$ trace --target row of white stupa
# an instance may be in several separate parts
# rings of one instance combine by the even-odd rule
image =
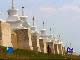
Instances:
[[[54,37],[52,37],[54,36],[50,34],[50,35],[47,34],[47,30],[46,29],[42,29],[39,33],[39,31],[37,31],[37,27],[35,26],[29,26],[31,25],[27,22],[28,16],[24,16],[23,14],[23,16],[19,16],[18,13],[18,9],[15,8],[13,4],[12,7],[12,8],[8,10],[8,18],[6,19],[6,23],[9,23],[10,24],[12,29],[14,30],[15,29],[25,29],[29,28],[38,35],[39,35],[41,39],[42,37],[45,41],[45,38],[47,42],[54,42],[55,44],[59,44],[63,45],[63,43],[63,42],[59,40]],[[12,45],[11,44],[11,46],[12,46]],[[64,47],[65,46],[63,46],[63,47]]]

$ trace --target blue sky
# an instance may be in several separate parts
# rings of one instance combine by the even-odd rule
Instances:
[[[37,25],[39,30],[42,28],[42,21],[45,21],[45,27],[48,31],[49,34],[49,28],[51,27],[52,29],[53,30],[53,25],[54,23],[54,33],[57,34],[61,34],[62,37],[61,37],[66,43],[67,41],[67,44],[68,46],[70,41],[72,43],[72,47],[73,47],[75,51],[80,51],[80,0],[16,0],[16,8],[20,9],[19,10],[19,15],[21,12],[21,8],[22,4],[25,8],[24,11],[25,9],[25,15],[29,16],[28,21],[28,22],[32,24],[32,16],[35,16],[36,22],[35,20],[35,25]],[[5,18],[3,19],[7,18],[7,11],[10,7],[11,9],[11,0],[1,0],[0,3],[0,12],[1,10],[0,18]],[[52,32],[53,34],[53,32],[52,30]]]

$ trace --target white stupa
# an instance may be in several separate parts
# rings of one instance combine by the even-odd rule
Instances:
[[[50,34],[48,35],[49,41],[50,42],[52,42],[54,40],[53,35],[52,33],[51,35],[51,27],[50,30]]]
[[[48,40],[48,36],[47,31],[44,27],[44,21],[43,24],[43,28],[40,32],[40,38]]]
[[[40,34],[38,30],[37,31],[37,26],[34,25],[34,19],[35,21],[34,17],[34,15],[32,21],[33,19],[33,26],[31,26],[32,35],[36,36],[37,40],[36,39],[37,43],[37,47],[39,52],[41,52],[39,42],[39,38]]]
[[[47,45],[46,43],[48,42],[48,36],[47,31],[44,27],[44,21],[43,23],[43,28],[40,32],[40,39],[43,39],[44,47],[44,53],[47,53],[47,47],[46,49]]]
[[[39,31],[37,30],[37,26],[34,26],[34,15],[33,17],[33,26],[31,26],[32,33],[33,33],[38,36],[40,35]]]
[[[30,28],[31,27],[29,23],[27,22],[28,16],[20,16],[20,18],[22,22],[22,26],[25,28]]]
[[[12,0],[12,8],[8,10],[8,17],[6,22],[10,24],[13,30],[14,29],[23,29],[28,27],[29,25],[27,22],[27,20],[28,16],[19,16],[18,13],[18,9],[15,8],[14,4],[14,0]]]
[[[24,16],[24,7],[22,5],[22,16],[20,16],[20,20],[22,21],[22,26],[25,28],[30,28],[31,27],[27,20],[28,20],[28,16]]]
[[[31,27],[32,33],[36,33],[34,34],[39,35],[40,34],[38,30],[37,31],[37,26],[33,26]]]

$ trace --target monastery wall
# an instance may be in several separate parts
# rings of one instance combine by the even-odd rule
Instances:
[[[43,39],[39,39],[39,43],[41,51],[42,52],[44,52],[44,44]]]
[[[46,43],[48,48],[48,44],[51,50],[51,53],[54,53],[53,44],[53,42],[48,42]]]
[[[37,42],[37,35],[34,33],[32,33],[31,37],[33,50],[36,51],[38,51]]]
[[[11,28],[10,24],[3,22],[1,24],[1,33],[2,37],[1,35],[2,39],[1,43],[3,43],[0,45],[7,47],[12,47],[11,38]]]
[[[62,54],[62,45],[60,44],[58,44],[59,54]]]
[[[62,46],[62,55],[64,55],[66,51],[65,52],[65,47]]]
[[[51,53],[56,54],[64,54],[65,52],[65,48],[61,45],[63,44],[53,44],[53,42],[49,42],[45,39],[41,39],[43,38],[39,39],[40,37],[35,34],[36,33],[31,33],[33,32],[29,29],[20,29],[12,30],[10,24],[6,23],[0,22],[0,45],[7,47],[13,47],[15,49],[19,48],[20,49],[25,49],[37,51],[47,53],[47,46],[49,45],[51,49]]]
[[[47,53],[47,47],[46,40],[42,39],[39,39],[39,43],[41,52]]]
[[[32,43],[31,38],[31,34],[29,30],[30,29],[17,29],[19,30],[15,30],[15,31],[17,35],[17,40],[18,48],[23,49],[27,49],[32,50]]]
[[[39,36],[37,36],[37,42],[38,52],[41,52],[39,41]]]
[[[65,52],[65,48],[61,45],[63,44],[53,44],[53,42],[49,42],[45,39],[41,38],[42,39],[39,39],[40,37],[36,35],[38,34],[32,33],[33,32],[29,29],[18,29],[12,30],[10,24],[6,23],[0,22],[0,45],[7,47],[13,47],[15,49],[19,48],[20,49],[25,49],[37,51],[47,53],[47,46],[49,45],[51,49],[51,53],[56,54],[64,54]]]
[[[18,48],[18,44],[17,35],[13,30],[11,34],[11,40],[13,41],[11,41],[14,49],[17,49]]]
[[[45,43],[47,43],[46,39],[43,39],[44,47],[44,53],[47,53],[47,44]]]
[[[54,54],[59,54],[58,51],[58,44],[54,44],[54,52],[55,50]]]

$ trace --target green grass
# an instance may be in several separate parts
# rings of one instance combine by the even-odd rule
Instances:
[[[14,53],[12,54],[7,54],[6,48],[4,47],[0,47],[2,50],[0,53],[0,60],[3,59],[4,60],[71,60],[70,56],[71,58],[71,56],[67,55],[64,56],[60,55],[46,54],[38,52],[28,50],[18,49],[14,50]],[[79,57],[80,56],[75,56],[74,55],[74,59],[78,58],[80,60]],[[65,58],[66,56],[66,59]],[[73,57],[73,56],[72,56],[72,57]]]

